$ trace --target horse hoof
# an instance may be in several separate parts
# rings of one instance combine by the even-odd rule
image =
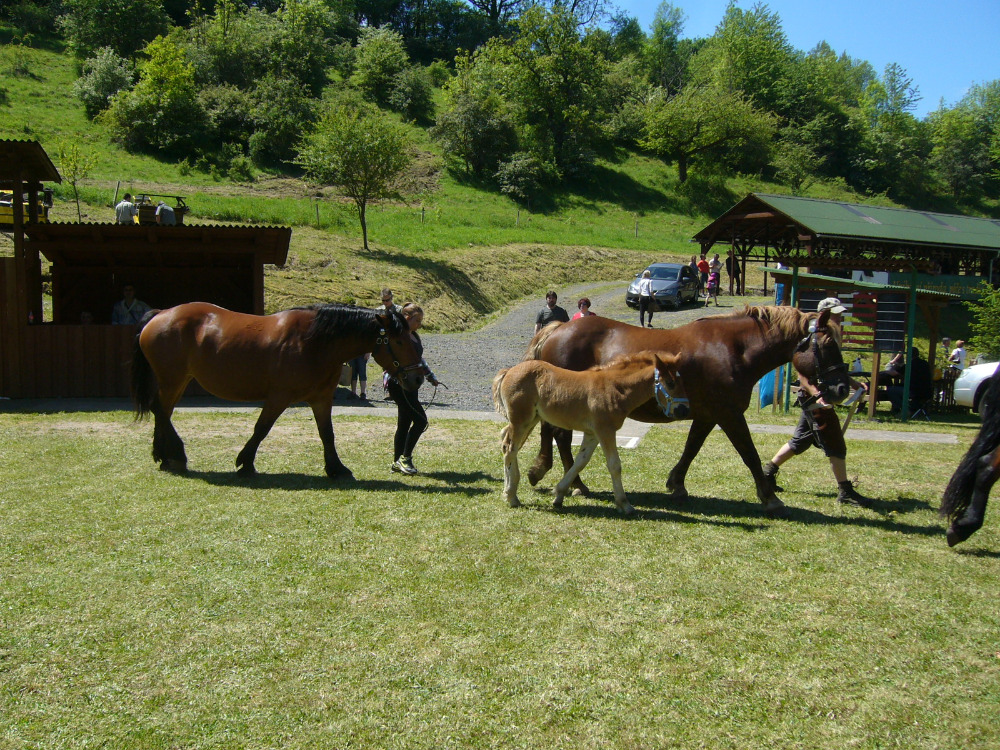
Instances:
[[[765,512],[769,518],[783,518],[787,517],[788,513],[787,507],[780,500],[776,499],[774,501],[768,502],[765,506]]]
[[[527,473],[528,480],[531,486],[535,486],[544,476],[547,473],[545,469],[538,467],[532,466]]]
[[[556,497],[553,501],[553,508],[557,509],[561,509],[563,506],[563,497]]]
[[[627,503],[619,508],[622,514],[627,517],[636,516],[636,511],[634,507]]]
[[[247,477],[251,477],[256,475],[257,473],[253,465],[243,465],[238,468],[237,473],[238,476]]]
[[[947,542],[949,547],[952,547],[968,539],[976,530],[954,524],[953,523],[947,532]]]
[[[510,508],[515,508],[521,507],[521,503],[517,497],[512,498],[508,498],[507,502]]]
[[[354,480],[355,478],[353,472],[346,467],[341,467],[340,469],[332,471],[328,470],[326,471],[328,478],[336,480]]]
[[[160,466],[160,470],[176,474],[185,474],[187,469],[186,462],[180,461],[173,459],[165,459]]]

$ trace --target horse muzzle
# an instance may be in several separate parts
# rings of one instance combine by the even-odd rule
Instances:
[[[659,381],[656,381],[654,388],[654,394],[657,405],[665,417],[679,419],[684,419],[688,417],[690,413],[690,403],[688,398],[676,397],[672,396],[662,385]]]
[[[850,392],[849,385],[842,383],[825,385],[823,391],[823,397],[826,402],[834,404],[838,404],[844,401],[848,396]]]
[[[395,377],[398,381],[403,389],[409,391],[416,391],[423,383],[425,379],[422,370],[409,370],[404,368],[398,371]]]

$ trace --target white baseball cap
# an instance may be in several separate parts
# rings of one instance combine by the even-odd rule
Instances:
[[[817,308],[817,312],[822,312],[828,310],[833,314],[843,314],[847,309],[838,298],[832,297],[828,297],[819,302]]]

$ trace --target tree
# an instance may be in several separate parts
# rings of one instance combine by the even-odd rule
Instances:
[[[976,319],[969,324],[973,334],[969,342],[969,347],[991,359],[1000,358],[1000,290],[983,280],[979,288],[980,300],[965,303]]]
[[[166,13],[160,0],[65,0],[66,14],[60,17],[59,23],[70,48],[79,59],[91,57],[100,48],[109,47],[122,57],[132,58],[149,42],[157,36],[166,33],[168,26]]]
[[[394,86],[394,78],[408,68],[410,63],[401,34],[387,27],[363,29],[355,53],[355,66],[351,81],[364,95],[366,99],[383,106],[388,106]]]
[[[498,75],[497,84],[525,135],[526,145],[544,162],[554,161],[562,172],[571,172],[590,161],[594,147],[602,135],[601,124],[607,118],[605,81],[607,62],[581,39],[576,17],[559,7],[549,11],[535,5],[522,15],[518,22],[518,36],[507,44],[495,39],[477,57],[477,62],[492,66]]]
[[[78,188],[78,183],[88,177],[95,162],[93,155],[79,148],[79,144],[60,144],[57,155],[60,166],[60,173],[65,180],[70,183],[73,190],[78,212],[78,222],[82,222],[82,216]]]
[[[94,56],[84,61],[80,78],[74,83],[73,90],[83,103],[87,115],[92,118],[107,108],[114,95],[132,85],[135,76],[133,64],[118,55],[109,47],[99,49]]]
[[[101,116],[114,132],[114,137],[130,148],[178,154],[185,154],[203,141],[207,128],[207,116],[197,97],[193,68],[187,60],[183,49],[174,38],[159,37],[146,46],[145,51],[149,59],[141,63],[139,81],[133,89],[119,92],[112,100],[110,107]]]
[[[757,109],[741,94],[718,88],[688,86],[675,97],[655,101],[647,107],[645,122],[646,132],[641,144],[669,163],[677,162],[680,183],[687,179],[689,166],[695,158],[723,149],[767,148],[775,133],[776,121],[773,115]]]
[[[369,202],[391,195],[399,177],[412,163],[411,143],[407,132],[389,117],[373,109],[348,109],[332,107],[325,112],[314,132],[304,140],[299,152],[298,162],[310,177],[322,183],[337,185],[353,200],[361,226],[364,250],[369,250],[366,211]]]
[[[744,11],[732,0],[712,40],[721,48],[716,81],[724,87],[741,92],[758,108],[773,112],[779,112],[780,91],[792,58],[792,49],[784,33],[779,16],[768,9],[767,5],[758,3],[750,10]]]

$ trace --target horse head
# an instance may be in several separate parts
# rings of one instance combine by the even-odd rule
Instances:
[[[678,368],[678,364],[681,359],[680,355],[657,353],[654,357],[655,362],[654,375],[654,393],[657,404],[666,417],[681,419],[687,418],[690,413],[690,404]]]
[[[397,379],[404,390],[417,390],[423,382],[426,366],[416,350],[405,318],[398,311],[388,311],[384,313],[376,313],[378,329],[372,356],[384,370]]]
[[[808,334],[799,342],[791,362],[799,374],[806,378],[820,390],[824,400],[830,403],[840,403],[849,395],[850,387],[847,367],[843,360],[839,342],[840,338],[840,328],[831,322],[828,310],[809,320]]]

